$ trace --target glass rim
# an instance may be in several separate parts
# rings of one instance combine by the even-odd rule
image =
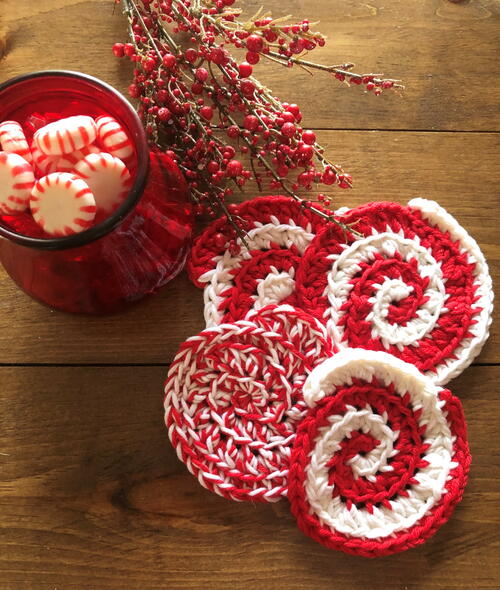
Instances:
[[[21,82],[32,79],[45,77],[78,78],[97,86],[119,99],[137,125],[138,136],[134,140],[137,157],[137,170],[133,184],[124,202],[108,217],[98,224],[82,232],[63,237],[45,238],[30,237],[6,228],[0,223],[0,236],[20,245],[41,250],[59,250],[80,247],[99,239],[113,230],[120,224],[139,201],[145,185],[149,168],[149,150],[145,132],[138,114],[128,100],[117,90],[105,82],[91,75],[69,70],[42,70],[11,78],[0,84],[0,94],[6,89]]]

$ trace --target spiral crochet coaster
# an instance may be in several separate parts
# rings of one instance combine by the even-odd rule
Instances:
[[[233,227],[223,218],[212,223],[195,241],[188,264],[188,271],[191,279],[198,286],[204,288],[205,318],[208,327],[224,322],[231,322],[243,318],[250,309],[259,309],[270,304],[287,303],[294,304],[295,292],[295,272],[303,254],[319,229],[324,228],[327,222],[292,199],[284,196],[270,196],[257,198],[243,203],[232,213],[245,222],[247,249],[235,234]]]
[[[288,495],[293,513],[302,531],[328,548],[369,557],[387,555],[405,550],[424,542],[446,522],[462,497],[470,464],[470,457],[466,436],[466,427],[460,402],[448,391],[437,386],[413,366],[383,352],[352,349],[342,351],[316,368],[310,375],[304,387],[304,399],[312,407],[298,428],[291,459]]]
[[[333,353],[332,343],[327,337],[325,328],[319,321],[288,305],[266,307],[259,312],[251,312],[247,319],[206,329],[182,344],[169,371],[165,388],[165,418],[170,440],[181,459],[204,487],[232,500],[276,501],[287,494],[289,461],[296,428],[307,409],[301,392],[306,377],[314,366]]]
[[[406,206],[385,202],[368,204],[344,213],[341,221],[354,224],[354,228],[365,237],[358,239],[353,235],[346,236],[335,227],[327,228],[315,238],[303,258],[297,274],[297,305],[325,321],[329,333],[340,348],[357,347],[388,352],[417,367],[442,385],[462,372],[479,353],[488,336],[491,319],[493,297],[492,284],[485,259],[478,245],[457,222],[454,218],[435,202],[422,199],[414,199]]]

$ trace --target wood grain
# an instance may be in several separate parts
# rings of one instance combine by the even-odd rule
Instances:
[[[474,461],[464,500],[449,523],[424,546],[390,558],[366,560],[329,551],[301,536],[284,502],[274,505],[239,504],[227,501],[201,488],[176,457],[169,444],[161,418],[163,368],[44,368],[1,368],[2,406],[0,437],[0,460],[2,479],[0,486],[0,585],[3,590],[18,589],[55,590],[131,590],[221,588],[244,589],[255,587],[282,590],[308,588],[354,590],[409,589],[413,590],[462,589],[488,589],[497,588],[499,560],[500,469],[498,447],[492,446],[498,428],[490,418],[500,412],[500,404],[495,386],[500,376],[500,367],[475,367],[453,383],[453,391],[462,398],[469,423],[469,435]]]
[[[497,0],[471,0],[454,4],[446,0],[381,0],[317,0],[313,3],[306,0],[266,0],[265,6],[277,16],[287,12],[298,18],[306,17],[321,21],[318,28],[330,38],[326,47],[316,51],[316,60],[326,64],[354,61],[359,72],[384,72],[388,75],[403,78],[407,88],[403,99],[388,92],[384,98],[366,95],[358,88],[347,89],[325,76],[311,77],[299,68],[293,71],[293,85],[287,69],[268,63],[259,68],[259,75],[280,97],[303,105],[306,125],[314,127],[349,129],[402,129],[499,130],[497,99],[500,86],[500,66],[497,35],[500,6]],[[130,84],[130,68],[112,57],[110,49],[113,42],[126,39],[124,21],[118,8],[113,16],[113,0],[51,0],[37,1],[0,0],[0,37],[7,42],[0,68],[0,79],[39,69],[74,69],[98,76],[123,90]],[[245,13],[250,17],[261,5],[263,0],[244,0]]]
[[[500,172],[496,164],[500,136],[496,134],[369,132],[325,132],[321,135],[339,159],[351,162],[351,170],[357,182],[352,192],[336,189],[332,195],[338,206],[360,204],[369,200],[393,200],[405,202],[416,196],[423,196],[437,200],[453,214],[478,241],[488,259],[495,283],[500,279],[500,248],[497,237],[498,188],[500,181]],[[68,316],[44,308],[19,292],[4,273],[0,270],[0,363],[165,363],[171,360],[180,342],[203,328],[202,292],[193,287],[183,275],[170,284],[157,296],[141,304],[126,314],[104,318],[87,318]],[[500,326],[498,322],[493,324],[491,337],[479,359],[480,362],[500,362],[498,347]],[[254,194],[249,186],[243,197],[248,198]]]

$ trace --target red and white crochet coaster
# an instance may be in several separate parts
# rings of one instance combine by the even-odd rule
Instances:
[[[296,269],[305,251],[318,231],[326,226],[327,222],[289,197],[281,196],[257,197],[239,205],[233,214],[245,221],[247,249],[235,234],[233,227],[223,218],[214,222],[195,240],[188,265],[188,270],[191,280],[199,287],[204,288],[205,316],[207,327],[244,318],[250,309],[260,309],[270,304],[288,303],[293,305],[295,298],[295,275]]]
[[[304,398],[311,408],[298,428],[291,459],[288,495],[293,513],[302,531],[326,547],[368,557],[387,555],[405,550],[424,542],[446,522],[462,497],[471,460],[466,435],[466,426],[460,401],[448,391],[437,386],[413,366],[385,352],[353,349],[342,351],[316,368],[310,375],[304,388]]]
[[[357,347],[388,352],[414,365],[442,385],[461,373],[479,353],[488,336],[493,304],[492,282],[484,256],[476,242],[454,218],[435,202],[423,199],[413,199],[407,206],[384,202],[368,204],[344,213],[342,221],[354,225],[354,229],[366,237],[358,239],[352,234],[346,236],[333,227],[318,234],[302,259],[296,278],[297,305],[326,322],[329,333],[339,348]]]
[[[267,307],[259,312],[250,313],[248,319],[209,328],[183,343],[170,368],[165,387],[165,418],[170,440],[180,458],[203,486],[227,498],[240,501],[276,501],[287,495],[289,460],[296,429],[306,410],[301,390],[311,369],[334,352],[322,323],[288,305]]]

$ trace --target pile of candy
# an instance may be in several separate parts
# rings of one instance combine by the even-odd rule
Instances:
[[[245,247],[225,219],[215,221],[195,240],[188,268],[193,283],[204,289],[206,329],[183,343],[170,368],[165,387],[165,416],[169,437],[179,457],[203,486],[229,499],[241,501],[276,501],[287,496],[300,529],[329,548],[370,557],[392,554],[423,543],[445,523],[462,496],[471,460],[461,402],[442,386],[469,366],[488,337],[494,293],[487,265],[479,246],[449,213],[435,202],[416,198],[406,206],[395,203],[373,203],[337,213],[356,233],[328,224],[285,196],[255,198],[236,207],[234,213],[249,227]]]
[[[81,232],[111,214],[125,199],[132,183],[132,170],[134,151],[133,144],[120,123],[106,114],[95,119],[86,115],[79,115],[47,121],[47,117],[33,115],[26,120],[25,129],[16,121],[3,121],[0,127],[0,215],[19,215],[29,211],[36,223],[46,235],[59,237]]]

